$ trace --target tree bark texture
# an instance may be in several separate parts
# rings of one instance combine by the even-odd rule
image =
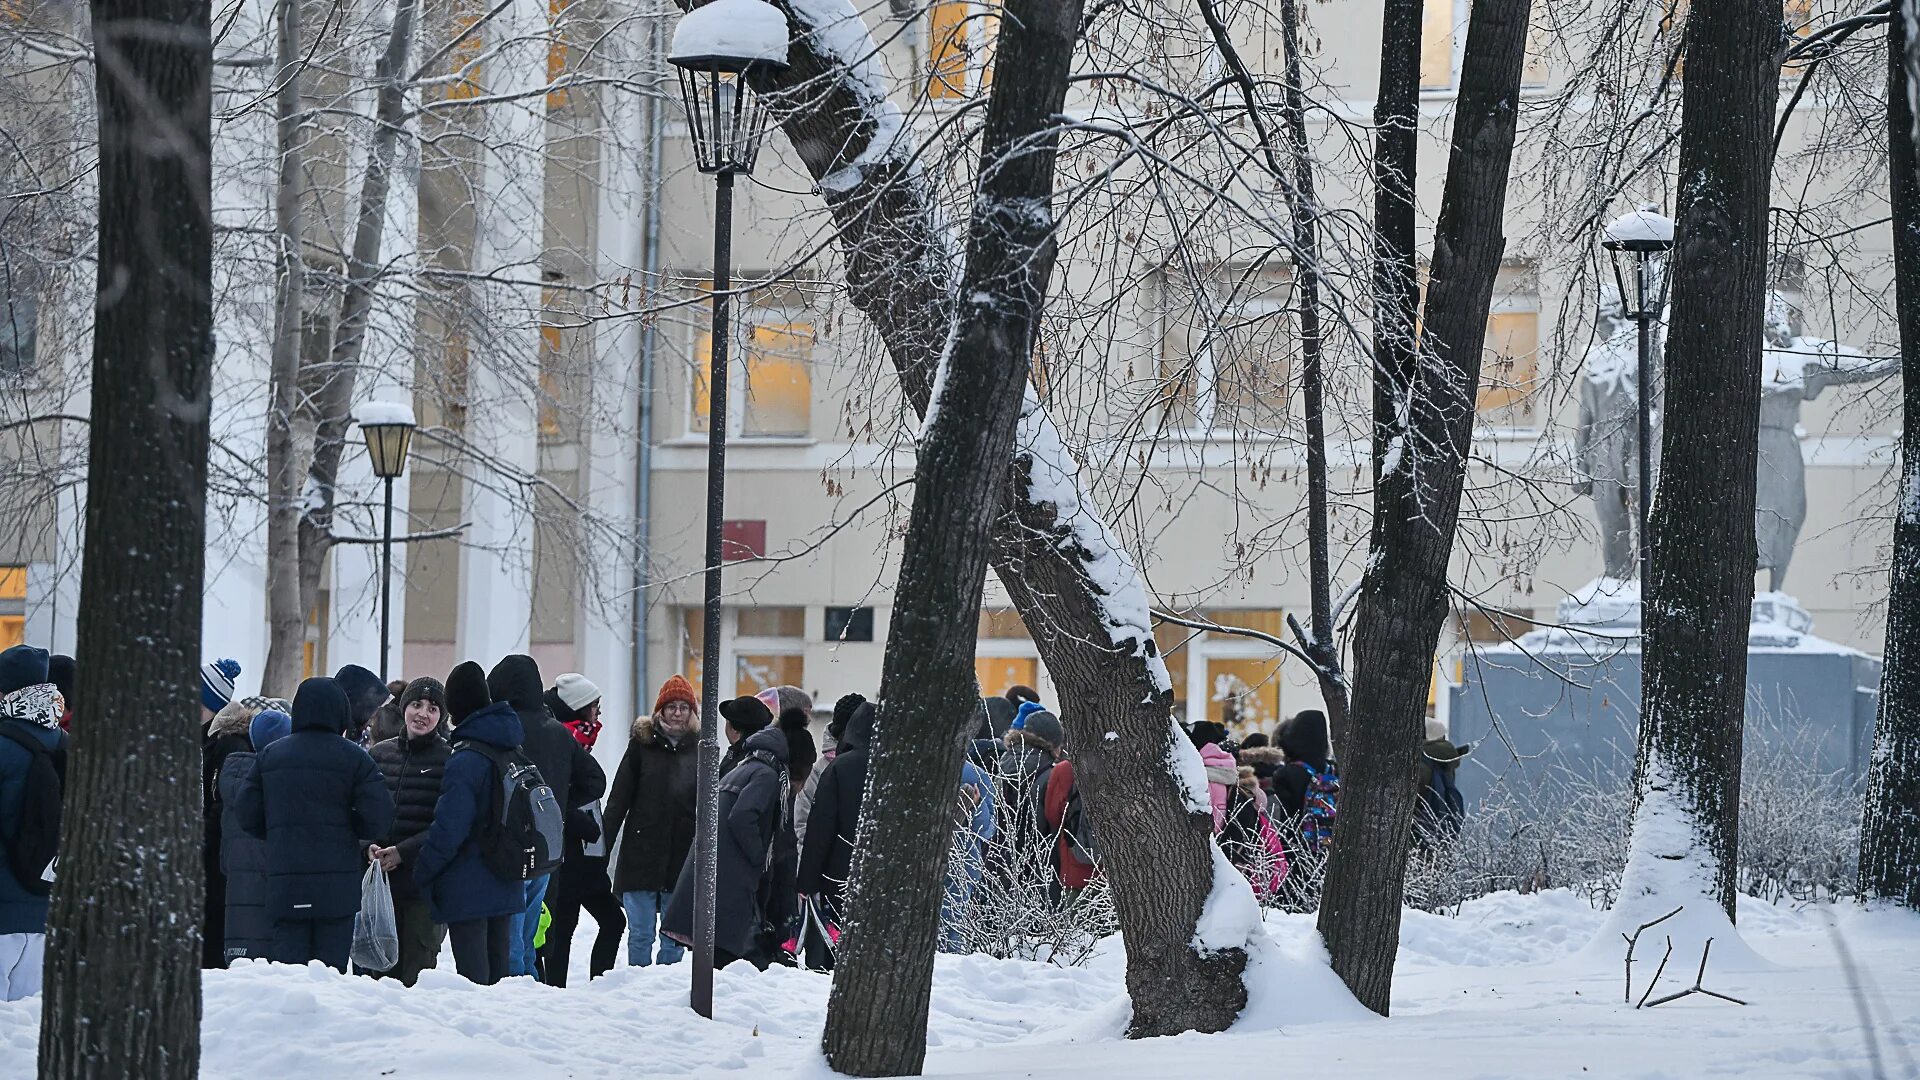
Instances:
[[[301,113],[304,66],[300,18],[305,3],[288,1],[277,4],[276,31],[277,56],[276,139],[279,153],[275,208],[278,249],[277,297],[271,364],[271,401],[267,431],[268,478],[267,550],[269,646],[261,681],[262,692],[290,699],[301,674],[308,606],[302,603],[299,548],[305,477],[312,451],[311,440],[298,437],[295,418],[301,404],[299,378],[304,330],[304,224],[301,200],[304,161]]]
[[[98,112],[99,229],[85,535],[78,619],[77,663],[96,676],[80,683],[64,806],[66,833],[52,899],[39,1049],[41,1077],[192,1080],[199,1068],[202,812],[189,779],[199,773],[197,669],[201,633],[212,353],[210,133],[212,53],[208,5],[184,0],[95,0],[92,6]]]
[[[1389,1010],[1416,788],[1413,780],[1435,650],[1449,608],[1446,579],[1472,437],[1487,314],[1505,247],[1503,227],[1530,7],[1530,0],[1477,0],[1470,16],[1446,180],[1435,237],[1424,326],[1407,379],[1383,399],[1376,393],[1376,432],[1390,432],[1378,461],[1369,567],[1362,584],[1354,644],[1356,677],[1351,724],[1340,751],[1341,783],[1338,823],[1317,921],[1336,971],[1364,1006],[1385,1015]]]
[[[1757,559],[1753,529],[1767,258],[1772,126],[1778,90],[1777,48],[1783,23],[1780,0],[1721,0],[1691,7],[1683,39],[1686,53],[1671,310],[1664,365],[1666,399],[1658,486],[1650,513],[1651,571],[1643,614],[1643,692],[1636,767],[1636,833],[1654,813],[1678,812],[1695,833],[1684,852],[1636,843],[1626,874],[1630,885],[1643,860],[1701,860],[1702,887],[1733,919],[1748,630]]]
[[[1055,117],[1062,108],[1082,10],[1080,0],[1008,0],[999,41],[999,75],[989,100],[961,294],[929,424],[917,448],[914,497],[888,634],[877,725],[852,872],[848,907],[822,1041],[829,1065],[855,1076],[917,1075],[922,1069],[943,889],[965,741],[979,712],[973,662],[979,609],[995,520],[1002,505],[1024,389],[1057,250],[1051,204],[1059,135]]]
[[[287,442],[292,451],[286,460],[269,464],[272,475],[288,470],[295,479],[294,501],[284,508],[274,501],[272,525],[297,532],[297,589],[270,588],[270,641],[266,672],[283,693],[291,691],[299,676],[307,615],[317,601],[326,555],[334,540],[332,528],[340,464],[352,418],[353,399],[381,265],[390,189],[400,136],[407,123],[405,95],[418,6],[417,0],[398,0],[384,52],[375,65],[376,98],[374,134],[360,191],[344,289],[328,359],[298,371],[296,386],[286,394],[299,404]],[[269,547],[277,554],[276,533],[270,532]],[[277,558],[273,563],[276,575],[287,573]],[[305,505],[308,491],[318,500],[315,506]],[[276,383],[276,408],[283,392]],[[283,182],[280,199],[290,197]],[[276,380],[281,367],[276,354]]]
[[[1903,401],[1901,498],[1897,509],[1889,586],[1885,660],[1863,818],[1859,871],[1863,894],[1920,908],[1920,155],[1917,151],[1907,53],[1909,26],[1899,11],[1889,20],[1888,122],[1890,209],[1893,220],[1894,292],[1899,319]]]
[[[995,520],[993,567],[1026,625],[1067,706],[1061,716],[1089,813],[1100,835],[1121,929],[1128,944],[1128,987],[1134,1010],[1129,1034],[1142,1036],[1223,1030],[1245,1005],[1243,951],[1203,952],[1191,943],[1213,879],[1210,814],[1192,814],[1171,763],[1176,727],[1170,722],[1166,690],[1155,678],[1157,650],[1143,607],[1138,626],[1116,628],[1107,620],[1105,584],[1091,570],[1106,554],[1063,541],[1067,530],[1053,503],[1033,497],[1031,458],[1016,448],[1007,506]],[[788,68],[772,82],[774,116],[820,189],[839,235],[851,301],[877,328],[913,410],[924,416],[956,293],[945,230],[928,185],[917,177],[904,146],[891,152],[877,142],[876,94],[856,70],[862,57],[829,53],[812,11],[777,1],[793,26]],[[1099,513],[1081,489],[1081,520],[1100,525]],[[1052,429],[1042,409],[1033,404],[1024,424]]]

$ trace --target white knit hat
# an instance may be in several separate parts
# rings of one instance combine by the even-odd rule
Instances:
[[[1425,722],[1425,732],[1427,741],[1442,740],[1449,738],[1449,731],[1448,726],[1445,722],[1433,717],[1428,717]]]
[[[565,673],[558,676],[555,682],[555,691],[560,700],[571,710],[577,712],[602,698],[602,692],[595,684],[579,673]]]

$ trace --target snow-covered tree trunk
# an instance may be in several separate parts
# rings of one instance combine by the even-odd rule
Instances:
[[[92,8],[98,114],[99,229],[87,505],[77,657],[81,670],[102,673],[80,684],[75,742],[67,764],[64,815],[69,825],[52,898],[39,1048],[40,1076],[191,1080],[199,1071],[202,814],[190,782],[200,768],[197,717],[212,354],[210,133],[212,56],[209,5],[185,0],[95,0]]]
[[[1318,922],[1336,972],[1365,1006],[1385,1015],[1389,1008],[1416,788],[1413,782],[1432,662],[1448,609],[1447,578],[1472,436],[1487,315],[1505,246],[1504,219],[1531,0],[1479,0],[1471,10],[1445,187],[1436,232],[1423,334],[1406,369],[1376,358],[1376,402],[1375,431],[1390,433],[1379,451],[1370,556],[1361,591],[1355,638],[1355,690],[1345,742],[1338,747],[1342,781],[1336,838],[1323,889]],[[1398,279],[1383,269],[1381,281]]]
[[[1198,755],[1169,718],[1167,673],[1156,652],[1141,576],[1078,479],[1051,420],[1038,404],[1027,404],[1018,434],[1009,508],[997,519],[992,566],[1023,618],[1068,708],[1062,716],[1089,812],[1101,836],[1121,927],[1128,944],[1128,986],[1135,1010],[1129,1032],[1141,1036],[1224,1029],[1245,1005],[1244,953],[1236,947],[1218,949],[1195,933],[1215,884],[1211,822],[1203,785],[1196,796],[1182,764],[1199,773]],[[794,27],[788,67],[775,84],[791,93],[773,105],[776,119],[817,184],[838,229],[851,301],[878,329],[911,407],[924,416],[954,297],[953,262],[931,188],[915,171],[900,112],[888,101],[873,39],[847,0],[778,0]]]
[[[1002,505],[1023,394],[1057,250],[1051,204],[1061,111],[1083,10],[1079,0],[1008,0],[999,42],[999,73],[987,109],[961,295],[917,451],[914,496],[888,633],[878,716],[842,938],[822,1041],[828,1062],[839,1072],[861,1076],[918,1075],[924,1062],[935,950],[965,741],[978,715],[974,659],[977,619],[997,512]]]
[[[1893,219],[1894,291],[1899,322],[1903,386],[1902,485],[1895,520],[1888,600],[1885,661],[1863,818],[1859,871],[1863,894],[1920,908],[1920,173],[1907,51],[1910,28],[1902,12],[1889,19],[1888,127],[1890,208]]]
[[[1612,923],[1626,927],[1685,905],[1693,919],[1733,918],[1747,650],[1757,553],[1753,528],[1768,241],[1768,211],[1782,13],[1779,0],[1720,0],[1691,7],[1685,30],[1686,57],[1670,326],[1666,349],[1661,467],[1649,524],[1653,555],[1643,618],[1643,685],[1632,845]]]

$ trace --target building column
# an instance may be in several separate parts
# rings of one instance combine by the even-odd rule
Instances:
[[[484,109],[484,148],[478,165],[481,191],[477,199],[469,313],[465,319],[470,352],[464,435],[470,451],[458,461],[463,474],[463,521],[469,525],[461,552],[457,655],[489,667],[506,654],[528,651],[532,616],[533,481],[537,468],[537,396],[542,300],[539,281],[544,237],[545,99],[538,91],[546,83],[545,5],[516,2],[488,24],[488,58],[481,79],[489,95],[506,99]]]

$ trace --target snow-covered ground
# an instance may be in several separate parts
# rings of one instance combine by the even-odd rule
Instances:
[[[1078,971],[971,957],[942,957],[937,968],[927,1074],[964,1077],[1137,1078],[1268,1075],[1490,1077],[1911,1076],[1920,1057],[1920,915],[1825,906],[1800,909],[1750,902],[1741,909],[1741,933],[1763,962],[1747,970],[1709,966],[1707,986],[1752,1002],[1746,1008],[1698,996],[1646,1011],[1623,1007],[1620,955],[1583,951],[1605,916],[1563,891],[1530,896],[1499,894],[1469,903],[1458,918],[1407,912],[1391,1020],[1359,1011],[1319,960],[1310,917],[1270,915],[1271,944],[1258,951],[1249,1010],[1232,1033],[1131,1042],[1118,1038],[1126,1015],[1117,947]],[[255,963],[207,977],[203,1077],[214,1078],[546,1078],[819,1075],[816,1045],[829,979],[785,969],[718,973],[716,1021],[700,1021],[685,1005],[687,968],[620,969],[606,978],[559,991],[520,980],[483,990],[456,978],[449,964],[416,987]],[[0,1077],[31,1076],[40,1004],[0,1004]],[[1650,977],[1661,949],[1643,939],[1635,985]],[[1664,992],[1692,982],[1691,965],[1660,980]],[[586,918],[573,956],[583,964],[593,923]]]

